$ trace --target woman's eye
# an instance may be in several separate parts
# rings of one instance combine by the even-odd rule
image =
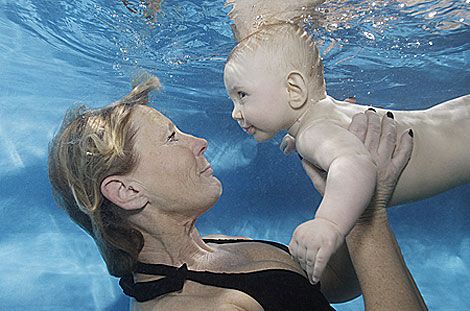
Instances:
[[[239,91],[238,94],[239,99],[242,99],[247,96],[247,93],[243,92],[244,91]]]
[[[177,141],[176,136],[176,132],[172,132],[170,136],[168,136],[167,141],[170,142]]]

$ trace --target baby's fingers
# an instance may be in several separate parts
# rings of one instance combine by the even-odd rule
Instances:
[[[314,281],[314,269],[317,253],[318,249],[313,249],[315,250],[308,250],[306,258],[306,268],[304,269],[306,272],[309,279],[310,283],[314,284],[318,281]]]
[[[299,243],[291,241],[289,245],[289,252],[294,260],[298,262],[304,271],[308,270],[307,269],[306,264],[306,256],[307,250],[304,246]]]
[[[298,262],[302,265],[302,263],[304,256],[305,252],[305,248],[299,243],[294,235],[291,240],[288,247],[290,255],[292,256],[294,260]]]
[[[292,237],[292,238],[288,246],[289,252],[290,253],[292,257],[297,258],[298,248],[298,244],[296,239],[294,238],[296,237]]]
[[[401,135],[399,143],[397,147],[393,156],[392,161],[397,168],[399,173],[402,171],[408,162],[411,157],[412,152],[414,144],[413,133],[411,129],[406,131]]]
[[[320,248],[316,256],[314,266],[312,278],[313,284],[319,282],[321,276],[333,252],[333,249],[328,247],[323,247],[321,248]]]
[[[295,142],[295,138],[288,134],[286,134],[283,138],[282,143],[281,141],[280,147],[281,151],[286,155],[287,155],[295,151],[296,151]]]
[[[299,249],[297,259],[301,266],[304,271],[306,271],[307,267],[307,248],[304,247],[306,246],[300,245],[299,244]]]

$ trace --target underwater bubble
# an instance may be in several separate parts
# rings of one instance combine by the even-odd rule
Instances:
[[[364,33],[363,31],[363,35],[368,39],[371,40],[375,40],[375,38],[374,34],[373,34],[369,32],[365,31]]]

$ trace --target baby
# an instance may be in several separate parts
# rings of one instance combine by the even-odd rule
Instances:
[[[285,152],[295,149],[303,159],[304,166],[314,182],[323,176],[327,176],[324,186],[324,196],[314,218],[298,226],[289,245],[292,255],[296,257],[305,269],[312,282],[318,282],[331,255],[336,251],[361,215],[371,198],[376,184],[376,172],[373,157],[358,139],[346,129],[353,115],[365,110],[363,106],[336,100],[326,94],[323,67],[318,49],[302,28],[291,23],[280,23],[261,27],[240,42],[230,55],[225,66],[224,77],[225,85],[234,105],[232,116],[246,132],[260,142],[270,139],[281,130],[289,131],[281,145]],[[470,95],[445,102],[427,110],[387,112],[378,108],[372,108],[361,117],[378,118],[386,114],[389,119],[397,118],[396,125],[402,134],[399,139],[408,139],[414,136],[414,147],[411,159],[401,176],[390,204],[398,204],[430,196],[470,181]],[[384,200],[376,196],[374,200]]]

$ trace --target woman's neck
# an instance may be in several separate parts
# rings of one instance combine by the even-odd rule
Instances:
[[[159,215],[140,215],[146,220],[139,229],[144,237],[144,246],[139,255],[139,261],[147,263],[164,264],[179,267],[185,263],[190,267],[197,268],[208,261],[215,250],[207,245],[202,239],[194,225],[196,218],[191,218],[179,215],[172,215],[159,213]]]

